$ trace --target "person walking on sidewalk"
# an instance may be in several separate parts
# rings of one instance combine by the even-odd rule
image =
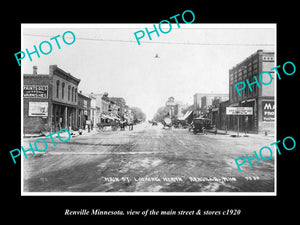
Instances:
[[[207,131],[203,125],[202,130],[204,136],[204,134],[207,135]]]
[[[213,129],[216,136],[217,134],[217,129],[216,125],[213,125]]]

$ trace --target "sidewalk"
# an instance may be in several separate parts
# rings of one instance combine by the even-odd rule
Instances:
[[[250,136],[248,137],[275,137],[275,136],[274,132],[273,134],[268,134],[267,136],[263,133],[257,133],[259,134],[253,133],[248,133],[246,134],[247,136],[246,136],[245,135],[245,132],[241,132],[240,130],[239,135],[239,136],[244,137],[245,137]],[[237,131],[232,131],[217,129],[217,134],[220,135],[224,135],[237,136]],[[215,131],[213,130],[207,130],[208,133],[213,133],[214,135]]]
[[[92,135],[98,133],[96,129],[95,127],[92,131],[91,129],[89,133],[88,130],[89,129],[83,130],[82,129],[82,133],[80,136],[79,131],[75,131],[71,130],[70,132],[73,139],[73,137],[82,136],[87,136]],[[50,132],[46,132],[48,133],[42,133],[28,134],[24,134],[23,137],[26,140],[33,139],[42,138],[50,134]],[[60,131],[60,137],[68,137],[69,135],[66,131],[62,131],[61,133]],[[57,133],[56,133],[52,135],[53,138],[57,138]],[[48,136],[47,138],[49,138]]]

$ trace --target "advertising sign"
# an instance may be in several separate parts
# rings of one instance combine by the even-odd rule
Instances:
[[[274,122],[275,120],[275,105],[274,101],[262,101],[262,120],[266,122]]]
[[[226,107],[226,115],[253,115],[253,107]]]
[[[29,109],[28,116],[38,116],[47,117],[48,115],[48,102],[29,102]]]
[[[47,99],[48,97],[48,86],[46,85],[24,85],[23,88],[23,97],[26,98],[38,98]]]

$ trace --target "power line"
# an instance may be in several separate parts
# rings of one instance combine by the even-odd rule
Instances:
[[[214,45],[235,46],[274,46],[274,44],[266,43],[267,44],[263,44],[255,43],[257,44],[245,43],[204,43],[186,42],[163,42],[153,41],[149,41],[147,42],[141,42],[141,44],[170,44],[189,45],[197,45],[210,46]],[[76,37],[76,39],[81,40],[90,41],[94,41],[113,42],[120,42],[133,43],[137,43],[136,41],[130,40],[122,40],[104,39],[88,38]],[[49,35],[31,34],[24,34],[22,35],[29,36],[48,37],[53,37]]]

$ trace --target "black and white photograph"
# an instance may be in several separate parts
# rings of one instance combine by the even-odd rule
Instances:
[[[16,66],[21,63],[21,121],[22,145],[21,150],[11,152],[11,163],[21,163],[21,195],[72,195],[111,196],[115,195],[204,196],[225,195],[236,196],[275,196],[277,178],[276,122],[277,118],[276,83],[281,82],[276,70],[276,44],[277,28],[275,23],[204,24],[188,23],[178,19],[179,24],[173,21],[156,24],[21,24],[21,50],[16,56]],[[290,75],[293,71],[294,63],[285,63],[284,68]],[[293,140],[285,139],[286,147],[292,149]],[[186,20],[191,21],[187,11]]]
[[[293,203],[298,196],[297,189],[298,153],[297,149],[298,99],[297,71],[298,62],[297,9],[296,2],[253,1],[235,2],[179,2],[138,2],[134,4],[127,2],[68,2],[32,2],[15,3],[6,5],[2,14],[2,119],[2,178],[4,214],[3,220],[12,223],[103,224],[191,224],[240,224],[249,221],[259,224],[268,224],[287,218],[291,221],[297,221],[298,209]]]

